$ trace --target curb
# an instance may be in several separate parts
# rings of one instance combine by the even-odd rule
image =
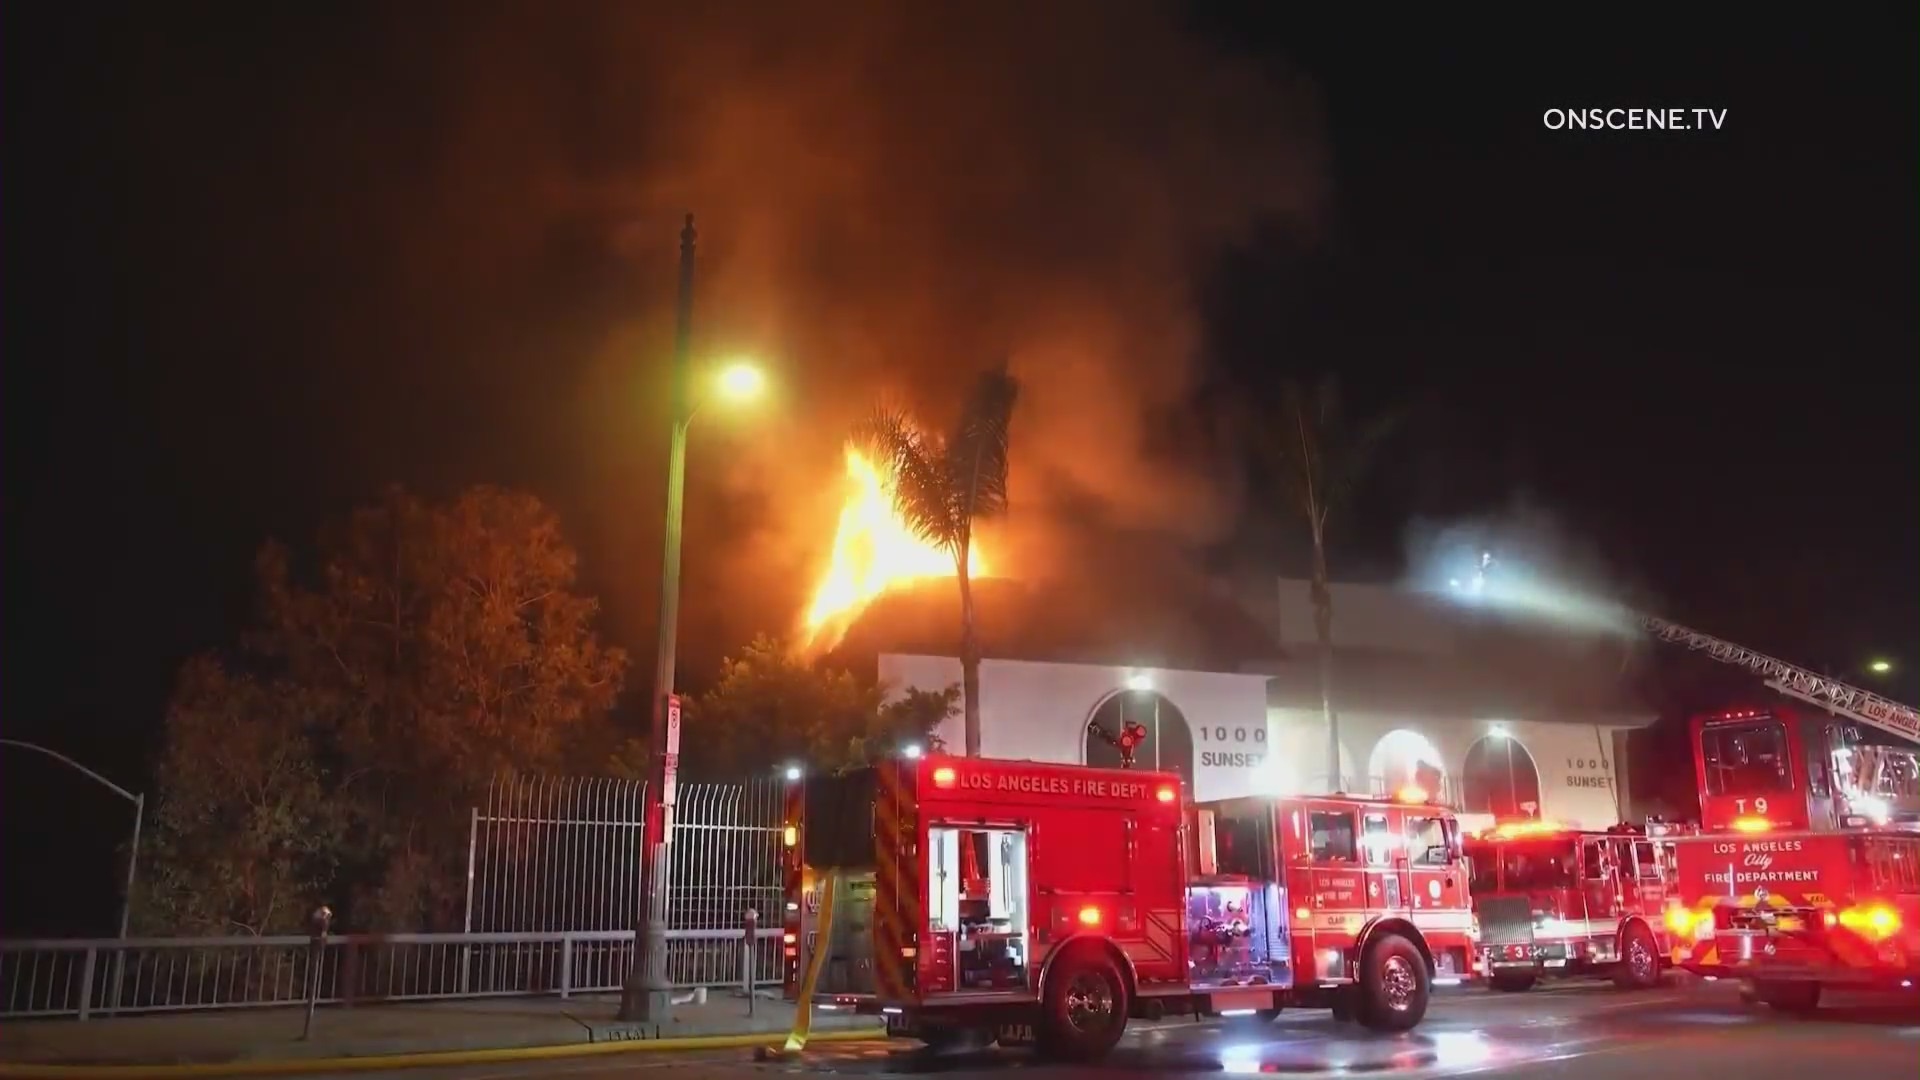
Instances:
[[[775,1031],[739,1035],[693,1036],[561,1044],[527,1047],[316,1058],[241,1060],[194,1064],[143,1064],[71,1065],[0,1062],[0,1078],[42,1078],[46,1080],[120,1080],[124,1078],[167,1078],[236,1077],[424,1068],[626,1053],[686,1051],[784,1045],[788,1033]],[[828,1031],[810,1035],[808,1042],[838,1042],[885,1038],[884,1027]]]

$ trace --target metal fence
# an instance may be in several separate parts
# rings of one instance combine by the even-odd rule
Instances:
[[[619,990],[633,960],[633,931],[619,932],[329,935],[319,947],[307,936],[0,941],[0,1017],[72,1017],[86,1019],[100,1015],[296,1005],[316,994],[320,1004],[396,1002],[466,997],[555,995]],[[668,973],[675,987],[744,986],[750,973],[756,986],[772,985],[779,980],[779,928],[757,930],[749,960],[744,929],[668,931]]]
[[[490,785],[484,805],[473,808],[470,824],[464,931],[472,932],[517,933],[632,930],[642,899],[643,836],[645,827],[645,784],[639,781],[599,778],[507,777]]]
[[[641,906],[646,799],[644,783],[612,779],[535,777],[497,780],[470,818],[464,933],[331,935],[318,949],[306,936],[0,941],[0,1017],[69,1016],[283,1005],[305,1002],[315,991],[323,1004],[618,990],[634,958],[634,919]],[[669,844],[667,974],[674,987],[741,986],[749,973],[759,986],[777,982],[780,965],[780,785],[771,782],[682,784]],[[743,925],[750,907],[761,917],[749,957]]]
[[[470,932],[525,933],[631,930],[643,899],[642,881],[645,785],[637,781],[564,778],[508,778],[495,783],[471,818],[465,929]],[[709,931],[738,929],[748,907],[768,916],[781,901],[779,866],[782,794],[778,781],[679,784],[669,846],[668,928]]]

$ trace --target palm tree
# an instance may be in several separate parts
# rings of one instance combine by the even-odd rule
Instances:
[[[1338,716],[1333,704],[1333,603],[1329,583],[1326,546],[1330,514],[1345,506],[1379,446],[1400,422],[1398,413],[1385,413],[1353,426],[1344,417],[1337,381],[1330,375],[1322,377],[1310,392],[1291,380],[1283,384],[1283,405],[1277,421],[1262,426],[1259,444],[1262,458],[1275,475],[1294,508],[1307,521],[1312,547],[1310,590],[1319,655],[1319,686],[1328,733],[1328,774],[1332,788],[1341,786]]]
[[[965,754],[979,757],[981,743],[979,689],[980,650],[968,567],[975,522],[1004,512],[1007,503],[1009,427],[1019,385],[1003,364],[979,376],[952,431],[944,438],[926,433],[900,411],[883,408],[857,429],[853,438],[893,477],[895,510],[904,523],[922,539],[952,555],[960,598]]]

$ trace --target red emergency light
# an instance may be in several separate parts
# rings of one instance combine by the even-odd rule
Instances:
[[[1769,831],[1772,827],[1771,822],[1764,817],[1748,816],[1734,818],[1730,825],[1735,832],[1752,833]]]
[[[949,788],[955,784],[956,776],[954,769],[947,766],[942,766],[935,769],[932,774],[933,781],[936,787]]]
[[[1176,791],[1171,785],[1161,785],[1156,792],[1156,800],[1162,803],[1170,803],[1176,800]]]

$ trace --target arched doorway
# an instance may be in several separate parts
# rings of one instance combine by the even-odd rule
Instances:
[[[1193,746],[1191,732],[1184,714],[1165,696],[1150,690],[1125,690],[1109,696],[1095,710],[1083,735],[1085,762],[1091,766],[1117,768],[1123,763],[1120,751],[1092,728],[1096,727],[1117,738],[1126,723],[1137,723],[1146,730],[1145,740],[1134,750],[1134,768],[1177,772],[1190,793],[1193,789]]]
[[[1538,772],[1531,754],[1512,735],[1489,735],[1479,739],[1469,748],[1462,772],[1463,810],[1469,813],[1487,813],[1499,818],[1540,817],[1540,785]]]
[[[1442,795],[1445,782],[1443,756],[1426,736],[1408,729],[1396,729],[1388,733],[1377,742],[1370,755],[1368,772],[1377,793],[1392,794],[1412,784],[1437,797]]]

